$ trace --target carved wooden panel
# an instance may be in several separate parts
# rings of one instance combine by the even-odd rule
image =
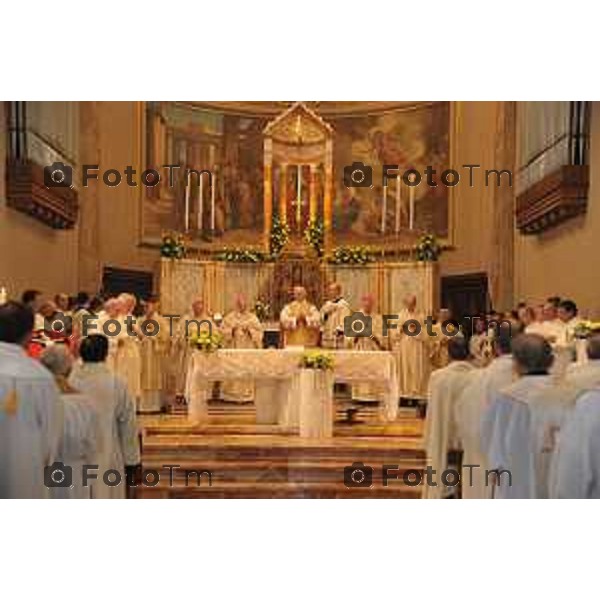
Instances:
[[[33,217],[55,229],[69,229],[75,226],[79,209],[77,192],[72,187],[46,187],[44,180],[44,168],[30,160],[8,161],[6,174],[7,184],[7,205],[17,210]]]
[[[587,206],[587,201],[589,182],[589,169],[587,165],[569,165],[562,167],[558,170],[545,177],[517,197],[516,202],[516,218],[517,226],[523,234],[536,234],[549,229],[577,215],[585,213]]]

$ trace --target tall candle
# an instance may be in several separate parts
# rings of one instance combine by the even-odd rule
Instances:
[[[0,305],[6,304],[8,297],[7,291],[5,287],[1,287],[3,288],[0,288]]]
[[[203,227],[203,179],[201,174],[199,177],[199,189],[198,206],[197,223],[197,227],[198,231],[202,231]]]
[[[216,170],[214,167],[211,176],[211,229],[214,233],[215,227],[215,203],[216,195],[215,197],[216,191]]]
[[[414,229],[415,195],[415,186],[410,186],[409,189],[409,229],[412,230]],[[414,183],[414,176],[411,176],[410,181]]]
[[[299,228],[301,224],[302,206],[301,194],[302,190],[302,169],[301,165],[298,165],[297,174],[298,174],[297,187],[297,210],[296,219],[297,227]]]
[[[396,193],[395,212],[395,233],[398,234],[400,230],[401,216],[401,179],[399,176],[397,179]]]
[[[185,195],[185,231],[189,231],[190,206],[190,192],[191,194],[190,187],[191,189],[189,174],[186,180]]]
[[[383,188],[382,210],[381,221],[381,233],[385,234],[386,226],[387,201],[387,185],[384,185]]]

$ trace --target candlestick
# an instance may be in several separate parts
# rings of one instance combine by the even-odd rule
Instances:
[[[302,173],[301,169],[302,169],[301,165],[298,165],[297,172],[298,179],[297,180],[297,201],[296,220],[298,231],[301,225],[302,207],[301,193],[302,189]]]
[[[216,168],[213,168],[213,171],[211,175],[211,229],[213,233],[215,230],[215,205],[216,183]]]
[[[185,231],[187,232],[189,230],[190,208],[190,187],[191,189],[189,174],[186,180],[185,193]]]
[[[203,179],[201,174],[199,177],[199,191],[198,204],[197,225],[197,229],[201,232],[203,228]]]
[[[383,188],[382,209],[381,222],[381,233],[384,234],[386,229],[386,224],[387,202],[387,185],[384,185]]]
[[[396,193],[395,214],[395,233],[398,234],[400,230],[401,216],[401,179],[399,176],[397,179]]]
[[[410,186],[409,189],[409,229],[412,230],[414,229],[415,205],[415,186]],[[410,182],[413,183],[415,178],[413,174],[409,178]]]

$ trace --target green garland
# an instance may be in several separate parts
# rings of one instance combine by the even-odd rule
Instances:
[[[289,227],[285,221],[280,219],[278,215],[273,216],[269,242],[269,247],[270,255],[273,260],[277,259],[289,241],[289,235],[290,231]]]
[[[373,253],[365,246],[340,246],[335,248],[332,255],[329,259],[329,262],[340,265],[363,265],[374,261]]]
[[[320,218],[315,220],[311,220],[304,232],[304,238],[307,243],[315,252],[318,258],[322,257],[324,253],[324,240],[325,234],[323,221]]]
[[[172,232],[163,233],[162,238],[162,242],[160,248],[161,257],[173,259],[181,259],[185,257],[186,249],[183,235]]]
[[[442,250],[434,234],[427,234],[420,238],[416,248],[416,256],[418,261],[427,262],[435,262],[437,261]]]
[[[226,248],[216,255],[216,260],[237,263],[258,263],[267,261],[267,256],[263,252],[252,250],[242,250],[234,248]]]

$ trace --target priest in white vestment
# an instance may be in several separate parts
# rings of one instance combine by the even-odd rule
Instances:
[[[512,383],[516,378],[511,351],[512,337],[510,328],[504,324],[500,326],[494,341],[496,356],[487,367],[475,369],[472,374],[469,383],[455,404],[454,414],[459,444],[463,451],[461,481],[462,499],[487,499],[492,497],[492,488],[486,475],[488,446],[493,424],[485,422],[484,417],[495,393]],[[475,467],[468,467],[468,465],[478,465]]]
[[[533,334],[524,334],[513,340],[513,357],[519,377],[516,381],[496,394],[489,408],[494,414],[485,414],[485,421],[495,423],[488,453],[488,463],[491,469],[497,471],[497,486],[494,493],[496,498],[549,498],[552,459],[558,434],[576,399],[577,389],[564,383],[557,383],[549,373],[553,358],[551,346],[543,337]]]
[[[69,384],[68,380],[74,361],[73,357],[65,345],[55,345],[45,349],[39,360],[52,374],[60,391],[60,395],[62,403],[63,419],[60,440],[57,453],[57,459],[71,469],[72,477],[72,485],[65,487],[55,487],[51,489],[52,497],[60,499],[91,499],[90,487],[84,487],[82,479],[84,465],[97,464],[97,435],[99,422],[97,410],[91,398],[81,393]]]
[[[355,337],[346,337],[347,346],[352,350],[361,351],[387,351],[390,347],[390,337],[384,335],[383,319],[382,315],[375,312],[375,298],[373,294],[366,294],[361,298],[360,311],[364,316],[370,319],[370,335],[358,335]],[[386,394],[386,389],[383,384],[373,383],[360,383],[352,385],[352,399],[373,402],[383,402]]]
[[[293,289],[293,301],[285,305],[280,314],[280,321],[284,334],[284,346],[299,346],[312,347],[317,346],[319,342],[320,314],[318,310],[313,304],[308,301],[306,289],[302,286],[295,286]]]
[[[44,483],[44,468],[55,460],[59,442],[62,413],[58,389],[51,374],[38,362],[28,357],[24,349],[32,336],[34,316],[31,310],[18,303],[10,301],[0,306],[0,498],[49,498],[49,490]]]
[[[114,368],[119,338],[123,335],[122,326],[120,319],[122,311],[122,302],[117,298],[110,298],[103,304],[103,309],[98,315],[96,319],[87,319],[87,326],[83,323],[83,335],[97,334],[106,336],[109,342],[109,354],[107,360],[107,364],[111,369]]]
[[[141,336],[138,319],[133,315],[138,301],[135,296],[131,294],[124,293],[119,296],[121,307],[121,313],[119,318],[121,325],[121,332],[117,339],[117,347],[113,365],[114,372],[123,379],[130,394],[138,407],[141,396],[141,373],[142,367],[140,343]]]
[[[138,411],[144,413],[156,413],[161,411],[165,403],[167,360],[167,355],[170,341],[168,321],[159,314],[159,299],[153,295],[144,302],[144,314],[140,321],[140,328],[141,334],[140,339],[141,381],[141,393],[139,402]]]
[[[330,349],[338,349],[344,347],[344,319],[352,313],[349,305],[342,295],[342,288],[339,283],[335,282],[329,285],[327,289],[328,298],[321,308],[320,312],[322,332],[322,347]]]
[[[559,436],[555,460],[551,493],[552,497],[566,499],[585,499],[589,498],[600,499],[600,388],[585,391],[578,399]]]
[[[426,395],[427,383],[429,376],[429,361],[427,357],[429,341],[424,321],[423,315],[417,311],[417,300],[415,295],[407,295],[403,301],[404,307],[399,314],[398,328],[391,331],[391,338],[392,350],[395,356],[398,370],[400,395],[407,398],[420,399]],[[415,323],[407,323],[410,321],[417,321],[421,329],[419,333]],[[406,330],[412,334],[410,335],[403,330],[403,324],[406,324]]]
[[[207,309],[202,298],[197,298],[192,303],[190,312],[178,320],[174,327],[174,336],[171,340],[171,348],[172,378],[176,397],[185,397],[187,378],[190,366],[190,362],[193,351],[189,344],[190,337],[196,335],[201,331],[220,333],[220,329]]]
[[[587,339],[587,362],[570,364],[566,372],[566,380],[575,386],[582,388],[593,388],[600,387],[600,334],[594,334]]]
[[[72,386],[88,396],[94,404],[98,415],[98,471],[90,470],[90,476],[96,475],[98,479],[91,479],[87,482],[91,487],[91,497],[95,499],[123,499],[126,495],[126,469],[139,465],[141,461],[136,416],[135,403],[123,381],[110,370],[106,364],[108,352],[108,342],[105,336],[92,335],[82,341],[80,352],[84,365],[72,374],[69,381]],[[115,481],[111,475],[106,482],[103,476],[108,470],[117,470],[121,476],[119,485],[109,485]]]
[[[242,294],[237,294],[235,298],[235,309],[227,314],[223,319],[222,328],[226,347],[238,349],[257,349],[262,348],[263,328],[257,316],[249,310],[246,297]],[[254,400],[254,381],[231,381],[223,383],[222,390],[223,399],[227,401],[240,402],[248,402]]]
[[[478,367],[485,367],[490,363],[494,355],[494,350],[493,346],[494,334],[492,329],[488,327],[487,319],[483,316],[479,316],[472,319],[473,334],[469,341],[469,349],[474,365]]]
[[[463,391],[470,382],[475,367],[469,362],[468,344],[464,337],[452,337],[448,343],[448,351],[451,362],[447,366],[432,372],[429,382],[427,410],[425,423],[424,442],[427,465],[434,470],[433,479],[438,485],[431,486],[424,483],[423,498],[436,499],[445,497],[448,491],[441,482],[441,476],[443,471],[448,468],[447,459],[449,450],[459,450],[458,433],[454,412],[455,405]]]

